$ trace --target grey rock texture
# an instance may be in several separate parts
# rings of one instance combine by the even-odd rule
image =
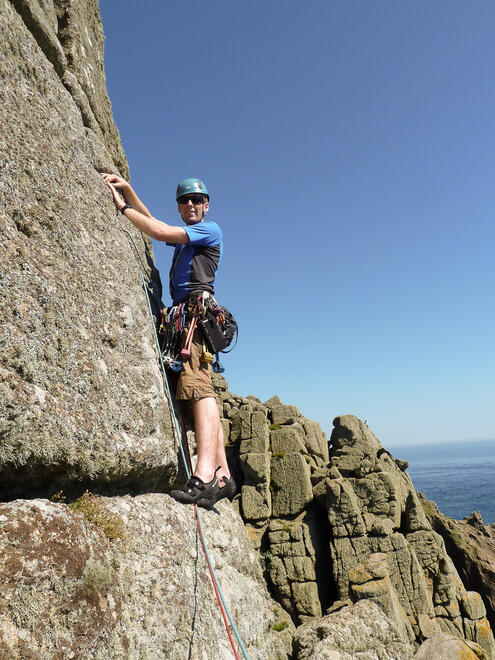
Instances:
[[[242,484],[240,506],[249,534],[264,557],[267,575],[273,594],[298,624],[317,619],[337,601],[373,600],[409,642],[416,646],[441,631],[483,646],[489,658],[495,658],[495,645],[482,599],[476,591],[466,589],[446,549],[442,537],[433,530],[406,469],[407,464],[388,453],[367,426],[353,415],[335,417],[329,450],[322,429],[303,417],[296,407],[284,405],[277,396],[263,404],[252,397],[240,398],[230,393],[224,378],[219,375],[216,379],[220,410],[231,447],[238,449]]]
[[[432,527],[444,540],[447,551],[468,590],[479,591],[486,607],[488,620],[493,630],[495,626],[495,525],[484,525],[480,514],[475,512],[468,518],[461,521],[456,521],[442,514],[434,503],[429,501],[419,493],[421,503]]]
[[[306,623],[298,628],[294,640],[295,655],[294,660],[360,660],[409,660],[413,658],[413,650],[407,638],[403,638],[397,628],[384,614],[376,604],[369,601],[361,601],[351,607],[347,606],[337,612],[327,615],[320,619]]]
[[[0,496],[9,497],[93,485],[139,488],[145,478],[149,487],[167,489],[177,469],[177,453],[163,390],[137,255],[124,229],[129,230],[150,273],[154,275],[149,242],[119,218],[98,172],[126,166],[105,89],[101,47],[103,36],[96,2],[0,1],[1,66],[0,105],[0,245],[0,313],[2,320],[0,353]],[[68,73],[96,119],[86,122],[76,99],[61,79]]]
[[[92,522],[83,514],[63,504],[42,500],[20,500],[0,505],[0,658],[4,660],[49,659],[56,658],[141,660],[161,658],[221,658],[227,660],[234,657],[213,591],[197,531],[192,507],[183,507],[165,494],[150,494],[133,497],[99,498],[91,507],[107,513]],[[247,538],[241,520],[229,504],[219,504],[217,512],[201,512],[201,519],[216,574],[246,649],[253,660],[285,660],[291,648],[292,621],[268,595],[256,553]],[[116,537],[111,541],[106,535],[109,521]]]
[[[441,633],[437,633],[423,643],[414,656],[414,660],[485,660],[487,656],[483,649],[478,645],[472,642],[466,642],[449,634]]]

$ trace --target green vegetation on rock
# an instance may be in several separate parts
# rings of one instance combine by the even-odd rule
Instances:
[[[120,516],[109,511],[104,504],[101,496],[86,491],[83,495],[74,501],[69,506],[70,509],[81,513],[87,518],[87,520],[99,528],[109,540],[119,539],[124,542],[126,541],[126,534],[124,521]]]

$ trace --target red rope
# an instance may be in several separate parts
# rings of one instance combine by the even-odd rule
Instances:
[[[227,618],[217,587],[213,574],[204,543],[201,528],[198,517],[197,512],[197,503],[195,503],[194,508],[195,515],[198,531],[200,538],[203,550],[208,567],[210,575],[217,599],[222,615],[227,632],[236,660],[240,660],[239,659],[231,633]]]

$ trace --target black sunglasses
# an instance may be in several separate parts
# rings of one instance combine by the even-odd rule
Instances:
[[[184,195],[178,198],[178,203],[184,205],[191,201],[193,205],[197,205],[205,203],[204,202],[204,196],[201,194],[193,194],[189,195]]]

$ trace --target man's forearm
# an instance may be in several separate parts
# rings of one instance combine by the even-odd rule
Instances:
[[[127,202],[131,207],[144,215],[150,218],[152,217],[149,211],[139,198],[131,186],[129,184],[128,188],[122,189],[121,191]]]
[[[174,243],[187,243],[189,239],[187,234],[183,228],[169,225],[158,220],[150,215],[147,215],[140,211],[134,208],[127,208],[124,212],[125,217],[131,221],[134,225],[144,233],[156,240]]]

